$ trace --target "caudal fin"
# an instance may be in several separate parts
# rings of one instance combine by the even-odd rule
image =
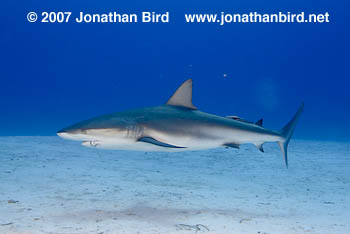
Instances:
[[[288,167],[288,161],[287,152],[288,144],[290,140],[296,126],[298,120],[300,116],[303,111],[304,107],[304,103],[302,103],[298,110],[291,120],[280,130],[281,135],[283,138],[283,140],[278,142],[279,145],[283,154],[284,159],[286,164],[287,169]]]

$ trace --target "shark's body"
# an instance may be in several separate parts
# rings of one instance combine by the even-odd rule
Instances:
[[[287,146],[303,107],[302,105],[292,120],[280,131],[274,131],[266,129],[262,127],[262,119],[256,123],[248,122],[234,116],[226,117],[222,117],[202,112],[196,109],[192,103],[192,80],[188,80],[181,85],[165,105],[122,112],[105,115],[81,122],[58,132],[59,136],[68,139],[82,141],[85,146],[110,149],[151,151],[175,151],[208,149],[223,146],[237,148],[242,144],[249,143],[253,143],[263,152],[262,144],[266,142],[278,142],[282,150],[287,166]]]

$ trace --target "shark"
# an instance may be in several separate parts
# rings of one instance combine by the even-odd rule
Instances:
[[[57,132],[57,135],[65,139],[78,141],[82,142],[83,146],[105,149],[111,149],[141,151],[165,151],[170,152],[204,150],[214,148],[222,147],[235,148],[239,149],[240,145],[249,143],[253,144],[262,152],[264,153],[263,144],[267,142],[277,142],[282,152],[286,167],[288,168],[287,148],[299,118],[304,109],[304,103],[302,103],[297,111],[290,121],[279,131],[271,130],[263,127],[263,120],[261,119],[256,122],[251,122],[243,119],[237,116],[220,116],[203,112],[197,109],[192,102],[192,90],[193,84],[192,79],[188,79],[180,86],[165,104],[157,106],[142,108],[107,114],[79,122],[63,129]]]

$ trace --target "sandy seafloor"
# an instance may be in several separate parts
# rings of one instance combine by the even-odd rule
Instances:
[[[222,148],[204,151],[177,153],[153,153],[97,150],[83,147],[77,142],[66,141],[56,137],[1,137],[0,154],[0,233],[104,233],[233,233],[279,234],[298,233],[350,233],[350,142],[337,142],[292,140],[289,149],[290,168],[286,170],[277,144],[265,144],[265,153],[261,153],[252,145],[243,146],[240,150]]]

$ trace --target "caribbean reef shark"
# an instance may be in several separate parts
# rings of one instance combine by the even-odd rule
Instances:
[[[164,105],[109,114],[83,121],[69,127],[63,129],[57,132],[58,136],[71,140],[82,141],[84,146],[111,149],[129,150],[152,151],[169,151],[200,150],[214,148],[222,146],[226,147],[239,148],[241,144],[250,143],[255,144],[260,151],[264,152],[263,145],[266,142],[277,142],[279,145],[283,154],[286,165],[288,168],[287,152],[287,148],[299,117],[303,110],[303,103],[300,107],[292,119],[279,131],[275,131],[267,129],[262,126],[262,119],[254,123],[246,121],[236,116],[231,116],[223,117],[199,111],[192,103],[192,80],[190,79],[182,84]]]

